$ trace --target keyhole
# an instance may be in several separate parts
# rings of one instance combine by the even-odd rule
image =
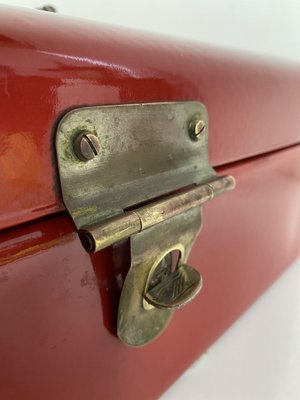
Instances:
[[[162,280],[175,271],[177,267],[180,260],[181,253],[180,251],[176,249],[166,254],[164,257],[157,266],[153,272],[150,279],[149,284],[147,289],[150,290],[155,286],[159,284]]]

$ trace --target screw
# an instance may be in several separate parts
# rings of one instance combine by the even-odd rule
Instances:
[[[201,134],[205,132],[206,128],[206,124],[204,120],[198,119],[194,119],[196,120],[192,120],[189,125],[189,131],[190,135],[193,140],[199,140]]]
[[[100,143],[98,137],[94,134],[91,133],[87,131],[82,131],[76,138],[74,142],[74,151],[79,160],[86,161],[87,161],[91,160],[96,157],[99,153],[100,149]]]

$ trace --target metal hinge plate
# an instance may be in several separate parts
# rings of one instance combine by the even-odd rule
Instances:
[[[88,107],[72,110],[64,116],[58,127],[56,142],[57,155],[63,200],[77,227],[92,224],[121,213],[128,208],[189,185],[211,180],[216,174],[209,164],[207,154],[207,129],[198,140],[191,140],[189,133],[189,124],[193,119],[198,118],[207,124],[207,112],[203,105],[197,102],[183,102],[181,103],[159,103]],[[78,159],[76,149],[77,139],[84,131],[96,136],[99,143],[99,154],[87,162]]]
[[[160,334],[171,317],[174,308],[183,305],[194,297],[203,285],[199,272],[186,265],[187,257],[201,227],[201,204],[234,187],[233,177],[218,177],[209,163],[207,143],[207,111],[200,102],[181,102],[176,103],[154,103],[78,108],[66,114],[58,125],[56,140],[57,157],[63,200],[79,231],[83,246],[92,253],[130,236],[131,244],[131,266],[124,284],[119,305],[118,334],[122,341],[133,346],[145,344]],[[176,250],[180,255],[172,268],[171,256]]]

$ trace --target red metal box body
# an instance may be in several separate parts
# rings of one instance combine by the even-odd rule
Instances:
[[[35,11],[1,8],[0,49],[1,58],[0,99],[2,114],[0,125],[0,179],[2,190],[0,201],[0,313],[1,319],[0,342],[0,397],[4,399],[124,399],[155,398],[171,384],[284,270],[299,255],[300,209],[300,136],[299,132],[300,72],[294,67],[239,57],[198,47],[195,43],[187,43],[108,27]],[[116,337],[115,324],[120,288],[118,276],[125,273],[125,268],[113,258],[111,248],[90,257],[82,247],[71,219],[66,215],[60,194],[54,148],[55,125],[61,116],[72,108],[81,106],[179,100],[200,100],[207,106],[210,121],[209,132],[210,160],[219,173],[234,175],[238,184],[236,190],[204,208],[204,228],[190,256],[190,262],[202,271],[205,282],[201,295],[183,310],[178,311],[167,330],[155,341],[144,348],[134,349],[125,347]]]

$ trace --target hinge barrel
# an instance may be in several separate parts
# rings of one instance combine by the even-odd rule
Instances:
[[[222,176],[207,183],[184,190],[178,193],[167,196],[162,199],[136,209],[132,211],[128,211],[97,224],[82,228],[79,232],[82,242],[87,251],[92,252],[96,252],[119,241],[127,238],[134,234],[139,232],[182,213],[194,207],[200,206],[206,202],[223,193],[233,189],[235,186],[235,179],[231,176]]]

